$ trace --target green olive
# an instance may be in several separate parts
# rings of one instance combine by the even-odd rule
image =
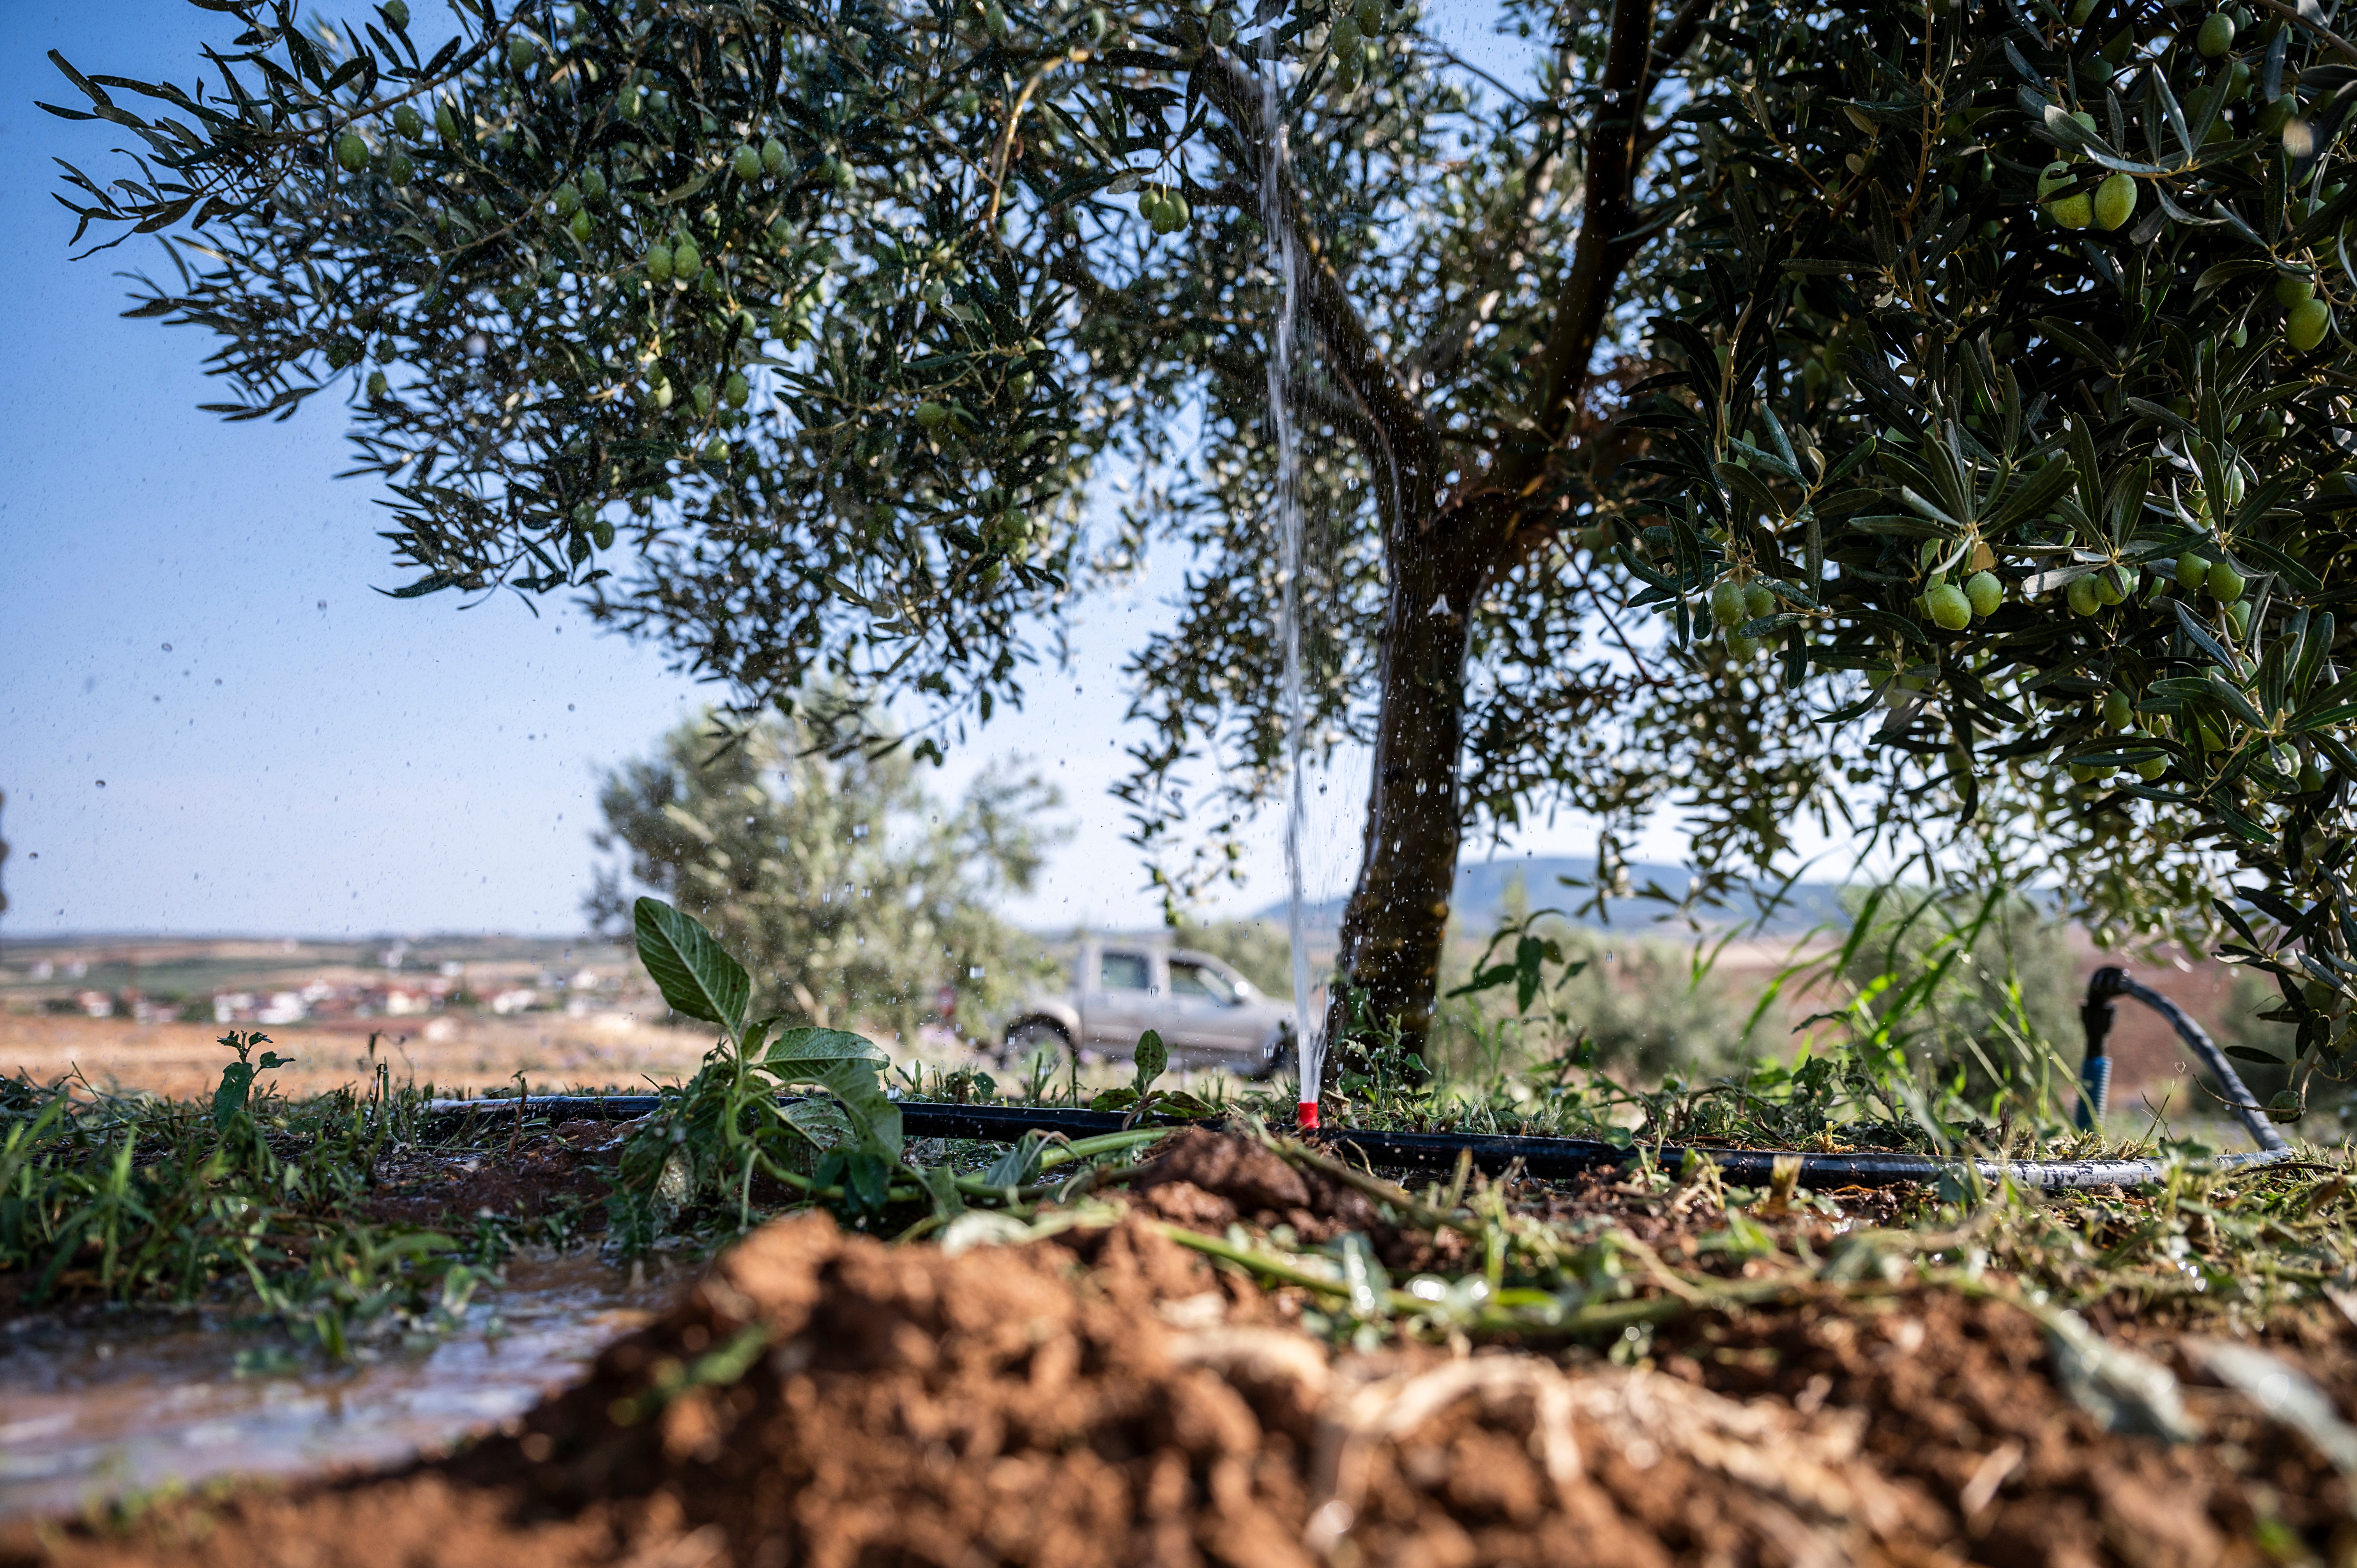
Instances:
[[[2245,578],[2229,563],[2222,560],[2209,567],[2206,576],[2206,586],[2212,596],[2224,603],[2231,603],[2239,599],[2246,587]]]
[[[760,151],[748,144],[737,147],[732,156],[731,171],[739,181],[748,182],[759,179],[764,171]]]
[[[1714,622],[1722,628],[1739,626],[1746,618],[1743,588],[1731,579],[1722,578],[1711,589],[1708,602]]]
[[[520,70],[528,68],[537,57],[537,45],[530,38],[517,37],[511,39],[508,46],[507,58],[511,68]]]
[[[2180,586],[2190,591],[2197,591],[2205,585],[2212,563],[2190,552],[2178,559],[2174,570],[2175,579]]]
[[[1984,570],[1974,574],[1963,586],[1974,615],[1978,618],[1985,618],[1994,613],[2003,602],[2005,592],[2004,584],[1994,573]]]
[[[592,238],[595,231],[595,220],[587,209],[584,209],[574,212],[568,225],[569,231],[577,242],[586,242]]]
[[[2301,302],[2289,311],[2285,319],[2284,332],[2287,342],[2297,351],[2304,353],[2314,350],[2325,338],[2332,327],[2332,313],[2328,304],[2322,299],[2310,297]]]
[[[410,17],[409,11],[404,0],[385,0],[381,8],[381,13],[387,23],[397,32],[405,32]]]
[[[2093,617],[2102,607],[2094,576],[2089,575],[2072,580],[2066,590],[2066,600],[2071,612],[2084,617]]]
[[[682,238],[673,247],[672,252],[672,271],[674,277],[682,281],[693,281],[703,269],[703,262],[700,252],[692,239]]]
[[[658,284],[669,281],[673,275],[674,261],[673,251],[658,241],[646,252],[644,263],[649,278]]]
[[[411,104],[405,102],[397,106],[393,112],[393,122],[396,133],[406,139],[415,140],[422,134],[425,123],[418,111]]]
[[[2232,47],[2236,30],[2234,20],[2228,13],[2214,12],[2203,20],[2196,34],[2196,48],[2204,58],[2214,59],[2225,54]]]
[[[594,202],[602,200],[607,193],[607,181],[601,171],[594,166],[583,171],[579,182],[581,190],[587,200]]]
[[[2312,277],[2305,274],[2280,274],[2274,283],[2273,291],[2276,302],[2287,310],[2295,307],[2313,296],[2315,288]]]
[[[763,170],[773,177],[781,172],[789,158],[789,151],[780,141],[774,137],[766,139],[759,152],[760,164]]]
[[[2165,758],[2155,757],[2134,765],[2133,770],[2143,780],[2148,782],[2158,779],[2167,771],[2168,764]]]
[[[2072,166],[2066,162],[2058,160],[2048,165],[2040,174],[2038,184],[2038,198],[2051,220],[2062,228],[2074,230],[2087,228],[2094,220],[2092,198],[2085,192],[2050,199],[2051,193],[2070,185],[2075,177]]]
[[[348,130],[339,136],[334,145],[334,155],[337,162],[346,172],[358,173],[368,168],[371,155],[367,144],[357,133]]]
[[[1775,593],[1763,583],[1755,580],[1744,589],[1743,598],[1747,619],[1760,619],[1774,613],[1777,604]]]
[[[1971,605],[1964,592],[1953,585],[1943,584],[1930,589],[1924,596],[1927,608],[1935,624],[1943,629],[1953,631],[1964,629],[1972,619]]]
[[[2244,600],[2237,600],[2227,605],[2226,609],[2229,619],[2234,627],[2238,639],[2249,635],[2250,604]]]
[[[1724,637],[1730,658],[1741,661],[1749,661],[1757,658],[1762,645],[1759,639],[1730,628]]]
[[[2105,693],[2102,704],[2103,721],[2107,728],[2115,732],[2128,729],[2133,718],[2133,704],[2126,692],[2116,687]]]
[[[726,406],[734,409],[742,408],[749,398],[749,384],[742,372],[733,371],[726,378],[721,390],[721,398]]]
[[[2106,177],[2097,188],[2093,199],[2093,216],[2097,225],[2106,231],[2115,231],[2125,225],[2134,214],[2137,198],[2136,182],[2130,175],[2115,171]]]

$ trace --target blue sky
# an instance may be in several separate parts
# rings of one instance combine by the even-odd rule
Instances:
[[[562,602],[393,601],[371,590],[400,580],[380,539],[371,488],[329,478],[347,461],[338,408],[323,400],[285,424],[226,425],[195,407],[221,394],[199,369],[210,339],[122,318],[124,270],[157,260],[135,242],[86,262],[68,261],[72,220],[54,200],[57,155],[104,169],[107,135],[42,114],[32,101],[78,102],[45,56],[55,48],[85,70],[182,81],[222,21],[177,0],[13,4],[0,7],[0,207],[18,260],[12,330],[0,344],[0,832],[13,843],[0,936],[100,930],[341,933],[445,929],[573,930],[587,877],[597,770],[647,746],[701,696],[652,650],[597,633]],[[952,790],[988,758],[1026,756],[1063,786],[1075,837],[1017,916],[1041,928],[1147,922],[1157,912],[1105,787],[1122,772],[1121,657],[1163,618],[1160,602],[1180,563],[1166,560],[1135,591],[1092,606],[1080,628],[1077,679],[982,731],[938,780]],[[1324,798],[1308,860],[1320,892],[1339,891],[1355,869],[1359,778],[1342,776]],[[1274,821],[1257,833],[1254,882],[1231,907],[1257,908],[1282,894]],[[1483,45],[1486,3],[1446,9],[1440,30],[1467,53]],[[1587,836],[1568,823],[1516,848],[1577,852]]]

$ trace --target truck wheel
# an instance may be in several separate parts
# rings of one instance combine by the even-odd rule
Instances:
[[[1054,1053],[1060,1062],[1071,1050],[1070,1043],[1062,1030],[1050,1023],[1034,1020],[1020,1025],[1008,1033],[1002,1053],[1002,1066],[1009,1069],[1019,1068],[1043,1049]]]

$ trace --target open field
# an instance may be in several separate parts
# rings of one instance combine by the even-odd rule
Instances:
[[[269,1080],[285,1094],[304,1095],[370,1081],[378,1061],[389,1066],[394,1081],[462,1091],[512,1087],[520,1072],[533,1089],[642,1088],[647,1078],[673,1082],[691,1074],[713,1041],[708,1028],[643,1024],[620,1014],[573,1018],[555,1013],[503,1018],[449,1013],[428,1020],[275,1026],[264,1030],[280,1054],[294,1056],[295,1065],[274,1070]],[[210,1091],[228,1057],[218,1042],[222,1026],[0,1014],[0,1073],[26,1072],[38,1081],[77,1071],[93,1084],[186,1098]]]

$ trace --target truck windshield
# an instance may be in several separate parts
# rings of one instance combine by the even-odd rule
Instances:
[[[1203,964],[1174,960],[1170,965],[1172,994],[1174,998],[1205,1000],[1222,1004],[1232,1004],[1237,999],[1235,990],[1225,975]]]

